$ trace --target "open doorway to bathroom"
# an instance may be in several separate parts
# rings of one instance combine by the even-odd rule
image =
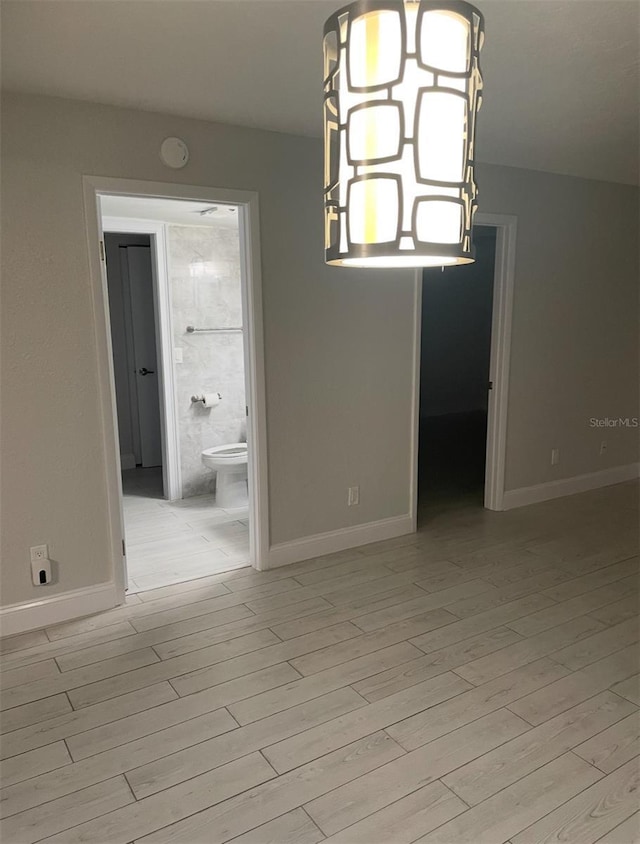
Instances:
[[[127,589],[133,593],[209,576],[253,563],[250,536],[252,515],[248,487],[249,448],[247,425],[249,406],[245,357],[246,297],[243,290],[242,230],[239,208],[235,204],[106,194],[100,198],[103,232],[120,464]]]

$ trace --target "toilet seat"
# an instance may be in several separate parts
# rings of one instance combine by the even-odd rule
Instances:
[[[215,468],[215,464],[222,464],[229,466],[247,464],[247,443],[233,443],[207,449],[203,450],[202,455],[203,462],[213,468]]]
[[[227,444],[203,450],[201,456],[203,464],[209,469],[216,471],[216,503],[220,508],[246,506],[248,493],[247,482],[248,463],[247,442]]]

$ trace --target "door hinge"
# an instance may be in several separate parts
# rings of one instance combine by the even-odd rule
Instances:
[[[123,557],[126,556],[126,548],[125,541],[126,540],[122,539],[122,553]]]
[[[493,381],[489,381],[488,384],[488,389],[491,390],[493,389]]]
[[[104,243],[101,239],[99,242],[100,255],[100,259],[103,263],[105,260],[105,254]]]
[[[245,412],[247,418],[249,415],[249,411],[248,406],[245,406]]]

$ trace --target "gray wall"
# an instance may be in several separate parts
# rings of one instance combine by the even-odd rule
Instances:
[[[259,192],[265,344],[271,543],[407,513],[409,505],[411,374],[412,274],[341,271],[323,264],[322,153],[319,141],[162,115],[42,97],[10,96],[6,99],[2,125],[4,276],[3,437],[13,445],[4,449],[3,603],[9,604],[43,594],[30,584],[28,546],[47,541],[59,563],[60,581],[49,594],[108,580],[105,470],[97,386],[97,367],[81,176],[87,174],[234,188]],[[175,172],[162,165],[157,152],[164,137],[173,135],[184,137],[192,152],[188,168]],[[346,507],[348,485],[361,486],[360,507]],[[38,394],[47,413],[34,413],[33,396]]]
[[[638,187],[484,165],[479,168],[480,202],[483,211],[518,215],[518,236],[513,317],[507,439],[506,490],[517,489],[638,461],[638,431],[633,429],[601,430],[590,427],[590,417],[638,416],[638,358],[639,244]],[[562,454],[558,466],[550,466],[550,450],[558,446]],[[601,440],[606,437],[609,450],[602,456],[598,455]]]
[[[186,333],[186,326],[207,327],[242,326],[239,236],[238,226],[184,226],[168,225],[167,230],[167,245],[171,291],[174,347],[182,349],[183,362],[175,364],[177,409],[183,498],[212,492],[215,487],[215,473],[204,467],[201,460],[202,449],[246,440],[246,426],[243,345],[242,334]],[[190,401],[191,395],[203,392],[220,392],[223,398],[220,404],[210,409]]]
[[[319,141],[150,113],[40,97],[7,97],[3,118],[3,308],[3,604],[27,600],[43,594],[30,583],[28,546],[48,541],[60,566],[59,592],[108,580],[105,472],[97,388],[97,365],[81,179],[84,174],[208,185],[260,192],[265,338],[271,543],[407,513],[409,505],[413,303],[412,273],[341,271],[322,264],[322,147]],[[482,211],[519,215],[507,462],[508,489],[636,461],[636,431],[611,432],[606,456],[598,457],[599,434],[587,425],[590,416],[637,415],[637,190],[629,187],[493,166],[478,167]],[[157,153],[163,137],[183,136],[192,151],[189,166],[178,173],[162,166]],[[346,508],[346,488],[361,485],[361,506]],[[550,467],[546,455],[553,445],[564,449],[560,467]]]

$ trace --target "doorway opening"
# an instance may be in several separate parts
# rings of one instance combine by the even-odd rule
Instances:
[[[194,579],[250,564],[249,541],[248,461],[239,231],[237,207],[228,205],[106,196],[101,201],[121,465],[128,590],[134,592]],[[156,231],[146,235],[139,220],[153,215]],[[162,413],[160,385],[173,382],[173,390],[165,392],[167,403]],[[158,319],[160,298],[169,305],[164,323]],[[162,237],[166,260],[158,261],[159,233]],[[176,437],[162,437],[162,428],[175,428]],[[170,484],[167,475],[170,464],[178,467]]]
[[[423,510],[456,504],[483,506],[484,493],[492,314],[496,235],[495,228],[476,226],[474,230],[475,262],[467,266],[424,269],[422,276],[422,327],[419,455],[419,509]]]
[[[415,467],[414,496],[416,526],[425,525],[441,512],[459,508],[503,510],[511,320],[515,266],[516,218],[504,215],[479,214],[474,228],[475,262],[467,266],[423,269],[416,278],[416,419],[414,438]]]
[[[100,243],[106,350],[110,373],[108,396],[113,423],[113,476],[110,483],[111,525],[115,539],[120,532],[121,546],[114,554],[114,580],[132,593],[219,574],[243,566],[262,567],[265,545],[264,407],[259,278],[256,271],[256,212],[254,195],[225,191],[196,199],[157,195],[153,185],[124,193],[130,183],[118,180],[86,179],[85,189],[96,205],[96,226]]]

